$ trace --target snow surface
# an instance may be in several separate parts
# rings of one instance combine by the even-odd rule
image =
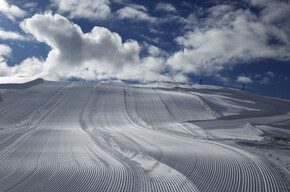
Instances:
[[[50,82],[39,79],[25,84],[0,84],[0,191],[195,191],[290,191],[289,153],[290,107],[289,101],[259,96],[236,90],[212,86],[169,83],[138,85],[128,85],[81,82]]]

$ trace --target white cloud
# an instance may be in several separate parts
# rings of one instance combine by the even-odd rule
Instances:
[[[23,7],[24,8],[30,12],[34,12],[37,8],[38,7],[38,3],[34,2],[27,2],[29,3],[25,3]]]
[[[154,52],[154,54],[141,58],[139,55],[142,48],[135,40],[128,40],[124,43],[121,37],[116,33],[112,32],[105,28],[101,27],[94,27],[90,33],[83,33],[80,27],[64,17],[57,14],[53,15],[48,13],[43,15],[38,14],[23,21],[20,26],[26,32],[31,34],[39,41],[45,43],[51,47],[51,51],[48,54],[47,58],[43,61],[36,58],[28,58],[18,65],[11,67],[6,67],[4,71],[7,76],[27,76],[42,77],[46,79],[56,80],[67,79],[73,77],[89,80],[97,80],[112,79],[129,80],[150,81],[155,80],[186,79],[179,74],[161,74],[165,69],[165,58],[157,56],[161,53],[159,49],[151,47],[149,52]]]
[[[157,47],[152,45],[148,45],[148,53],[149,51],[150,55],[157,56],[164,54],[162,53],[164,52]]]
[[[290,20],[289,22],[290,14],[290,1],[276,0],[245,0],[248,1],[253,7],[257,7],[261,10],[259,14],[259,18],[263,23],[274,26],[271,32],[275,34],[273,35],[279,35],[282,39],[283,37],[283,41],[288,41],[289,44],[290,32]]]
[[[283,30],[274,25],[261,22],[260,18],[248,10],[244,10],[240,9],[236,10],[232,7],[228,5],[218,5],[208,10],[208,16],[201,20],[199,25],[198,25],[182,36],[176,38],[176,42],[184,48],[174,54],[169,59],[167,63],[171,66],[174,71],[178,71],[186,73],[193,73],[197,75],[203,74],[206,75],[212,75],[222,70],[230,68],[240,63],[244,63],[259,59],[270,58],[280,60],[290,60],[290,54],[289,50],[290,46],[289,39]],[[283,43],[271,43],[270,40],[274,37],[277,41]]]
[[[125,7],[123,8],[118,10],[117,13],[117,17],[121,19],[130,19],[152,22],[156,22],[157,20],[157,18],[153,17],[148,14],[146,10],[142,9],[139,9],[135,7]]]
[[[39,3],[33,2],[28,2],[30,3],[25,3],[23,7],[26,8],[36,8],[38,4]]]
[[[271,78],[267,77],[264,77],[263,79],[259,81],[259,83],[264,84],[268,84],[270,82]]]
[[[181,4],[181,6],[192,8],[192,5],[189,3],[185,1],[182,1]]]
[[[7,0],[0,0],[0,12],[2,12],[5,16],[9,18],[10,20],[15,21],[15,18],[23,18],[26,14],[26,12],[18,7],[14,5],[10,5],[5,1]]]
[[[122,38],[116,33],[112,33],[108,29],[100,27],[94,27],[90,33],[84,34],[79,26],[69,21],[64,16],[47,14],[45,15],[36,15],[29,19],[24,20],[21,24],[22,29],[28,33],[31,33],[38,41],[46,43],[53,49],[49,54],[48,60],[51,56],[56,63],[64,63],[61,65],[76,66],[84,61],[89,62],[97,60],[99,64],[106,65],[112,65],[116,63],[121,68],[124,63],[127,62],[131,63],[138,62],[138,55],[140,47],[136,41],[130,40],[122,44]],[[116,57],[112,57],[113,53]]]
[[[35,78],[42,77],[46,74],[45,71],[45,67],[44,62],[43,62],[38,59],[34,57],[30,58],[28,58],[23,61],[18,65],[10,66],[7,65],[6,61],[2,58],[0,57],[0,77],[18,77]]]
[[[244,76],[242,75],[243,76],[238,76],[237,81],[237,82],[244,83],[252,83],[253,82],[251,78],[249,77]]]
[[[266,74],[265,75],[269,77],[270,78],[274,78],[276,76],[273,72],[269,71],[268,71],[264,73]]]
[[[149,10],[145,7],[145,6],[137,4],[127,4],[127,7],[132,7],[132,8],[146,12]]]
[[[9,68],[4,57],[10,57],[11,55],[12,49],[8,46],[4,44],[0,44],[0,77],[9,75]]]
[[[274,72],[268,71],[266,72],[265,72],[262,79],[258,81],[260,82],[258,83],[265,84],[270,83],[273,78],[276,77],[276,74],[272,73]]]
[[[144,41],[142,46],[144,50],[147,50],[148,54],[155,57],[160,57],[167,58],[169,56],[168,53],[161,49],[155,46],[151,45],[146,42],[145,43]]]
[[[12,50],[9,46],[2,44],[0,44],[0,73],[1,81],[3,80],[2,77],[11,77],[11,76],[35,78],[39,77],[43,75],[44,69],[45,67],[43,62],[34,57],[26,59],[19,64],[20,65],[8,66],[5,57],[10,57],[12,52]]]
[[[9,73],[11,69],[9,68],[4,58],[0,56],[0,77],[8,76],[12,75]]]
[[[261,77],[261,74],[257,74],[253,77],[256,79]]]
[[[169,12],[176,12],[177,11],[175,7],[171,4],[169,3],[158,3],[155,8],[157,10],[159,10]]]
[[[266,71],[268,72],[265,72],[261,74],[257,74],[253,75],[253,79],[254,78],[256,83],[266,84],[271,82],[275,77],[279,78],[283,78],[283,74],[277,75],[274,73],[270,71]],[[238,80],[236,81],[241,82],[247,83],[247,79],[252,77],[250,74],[250,77],[247,77],[243,75],[239,76]],[[252,80],[251,78],[249,82],[252,82]],[[239,80],[241,81],[238,81]]]
[[[84,18],[92,20],[101,19],[105,19],[109,17],[111,12],[110,7],[110,1],[108,0],[51,0],[53,6],[57,7],[59,13],[67,13],[69,18]]]
[[[23,36],[16,32],[6,31],[4,31],[1,27],[0,30],[0,39],[4,39],[5,40],[9,39],[14,40],[24,40],[25,38]]]
[[[4,44],[0,44],[0,57],[3,56],[10,56],[12,51],[12,49],[8,46]]]

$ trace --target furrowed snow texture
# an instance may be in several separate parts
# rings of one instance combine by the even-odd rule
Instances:
[[[2,86],[0,105],[0,191],[139,191],[210,191],[230,192],[237,191],[260,191],[269,192],[290,190],[278,172],[261,159],[245,151],[216,142],[202,139],[207,136],[205,131],[189,122],[204,120],[213,120],[221,116],[222,112],[209,107],[213,99],[203,100],[205,92],[194,94],[194,90],[187,92],[170,89],[146,86],[119,85],[88,83],[60,83],[44,81],[32,85],[28,84],[22,89],[20,85]]]

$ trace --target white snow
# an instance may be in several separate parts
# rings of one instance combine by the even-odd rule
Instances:
[[[39,80],[28,83],[15,85],[0,85],[0,191],[195,191],[290,191],[288,158],[289,154],[290,101],[259,96],[236,90],[213,86],[172,83],[163,83],[140,85],[112,84],[81,82],[51,82]],[[274,168],[270,162],[277,163]],[[267,155],[263,155],[261,151],[266,151]]]

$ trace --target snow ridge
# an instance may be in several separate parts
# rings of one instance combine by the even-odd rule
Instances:
[[[211,115],[216,119],[220,118],[221,116],[222,118],[222,115],[216,111],[216,110],[209,106],[207,102],[199,96],[195,94],[193,93],[195,92],[190,92],[191,95],[200,102],[201,106]]]

